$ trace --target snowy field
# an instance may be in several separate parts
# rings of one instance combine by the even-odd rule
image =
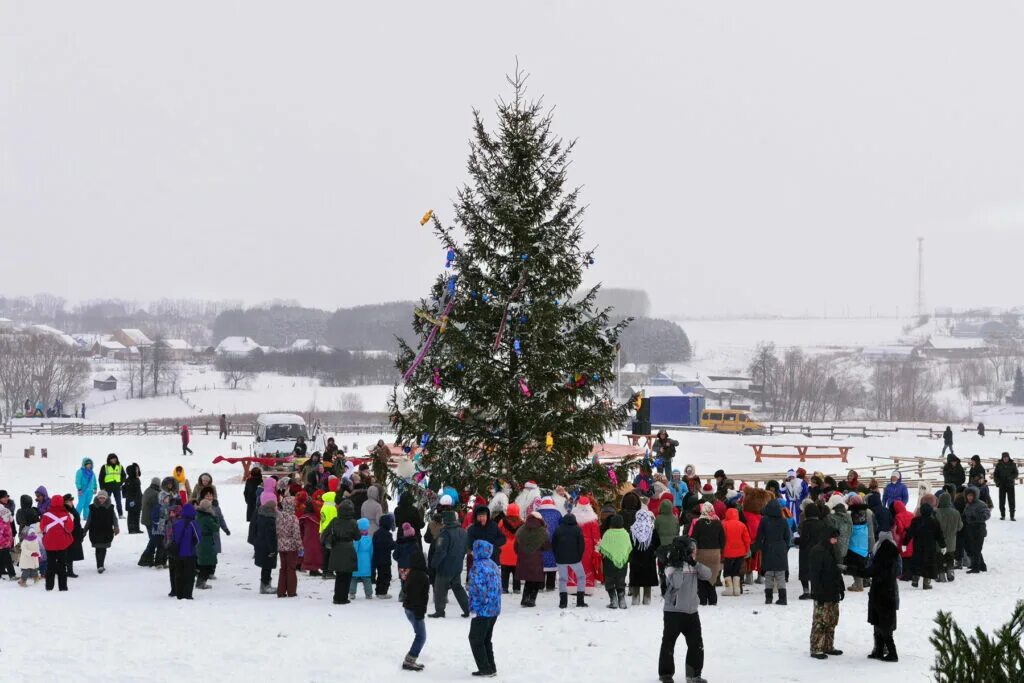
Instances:
[[[108,452],[117,452],[124,463],[139,462],[144,479],[167,476],[175,464],[183,464],[192,483],[202,471],[212,472],[232,535],[226,538],[213,590],[196,592],[195,602],[167,599],[168,572],[135,566],[146,536],[121,534],[108,555],[106,574],[96,574],[89,544],[69,593],[45,592],[41,584],[23,589],[12,583],[0,583],[7,628],[0,630],[3,668],[15,681],[35,675],[79,681],[255,680],[285,670],[292,681],[356,680],[466,681],[474,668],[467,641],[468,622],[458,617],[428,623],[428,640],[421,659],[427,669],[419,675],[400,671],[400,662],[411,641],[411,631],[397,601],[358,601],[346,607],[331,605],[331,583],[300,576],[298,600],[258,595],[258,573],[247,544],[239,466],[209,463],[225,446],[212,437],[194,436],[195,455],[182,459],[176,437],[16,437],[0,440],[0,486],[16,497],[44,483],[53,493],[72,490],[74,473],[83,455],[100,462]],[[985,548],[990,572],[973,577],[959,572],[955,584],[938,584],[929,594],[902,584],[897,640],[901,661],[893,666],[865,659],[872,637],[866,618],[867,593],[849,594],[842,605],[836,643],[847,655],[821,663],[807,657],[811,604],[793,599],[788,607],[764,606],[761,591],[720,599],[718,608],[701,608],[706,654],[705,678],[713,682],[748,680],[766,670],[777,681],[870,680],[928,681],[933,655],[928,639],[936,609],[951,610],[963,626],[991,628],[1006,621],[1016,600],[1024,598],[1017,569],[1024,546],[1024,524],[993,521]],[[520,609],[517,596],[508,596],[494,633],[500,681],[619,680],[657,680],[656,658],[661,629],[661,603],[619,611],[606,610],[601,592],[590,599],[590,609],[557,609],[557,594],[544,593],[537,608]],[[702,472],[719,466],[733,472],[752,471],[753,458],[742,437],[681,433],[681,462],[696,462]],[[939,443],[902,434],[898,437],[850,440],[856,450],[937,454]],[[961,454],[978,451],[988,456],[1015,443],[1009,439],[988,438],[982,443],[957,434]],[[52,632],[55,617],[67,635],[41,648],[32,646],[24,634]],[[21,449],[31,445],[49,448],[48,460],[21,458]],[[770,461],[770,470],[797,466],[796,462]],[[319,643],[321,656],[309,655],[312,642]],[[790,553],[790,569],[797,570],[796,551]],[[684,650],[680,642],[676,665],[681,667]]]

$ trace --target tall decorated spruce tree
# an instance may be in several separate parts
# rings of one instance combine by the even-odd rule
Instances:
[[[608,487],[615,477],[591,459],[592,450],[611,430],[622,427],[632,403],[615,404],[614,365],[619,334],[628,321],[611,326],[608,311],[594,308],[598,287],[581,291],[584,269],[594,263],[593,252],[583,248],[579,188],[567,188],[567,166],[574,143],[565,143],[552,132],[552,115],[537,101],[527,101],[523,74],[508,78],[513,90],[511,101],[499,101],[497,128],[489,131],[476,110],[468,164],[470,180],[458,193],[452,225],[428,216],[440,241],[439,264],[445,266],[413,320],[419,343],[401,341],[397,366],[403,374],[404,390],[394,394],[389,405],[399,441],[420,456],[433,485],[471,486],[480,491],[498,479],[520,484],[531,479],[542,486]]]

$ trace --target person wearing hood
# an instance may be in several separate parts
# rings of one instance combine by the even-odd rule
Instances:
[[[301,569],[309,573],[310,578],[320,576],[326,565],[325,551],[320,539],[320,523],[322,511],[324,505],[323,494],[316,492],[311,499],[305,491],[301,491],[296,497],[302,508],[302,512],[299,518],[300,531],[303,539],[303,548]]]
[[[14,546],[14,541],[13,522],[14,516],[6,505],[0,505],[0,576],[7,575],[10,580],[14,580],[16,576],[12,554],[12,550]]]
[[[794,542],[798,547],[798,577],[801,584],[802,590],[799,600],[808,600],[813,598],[810,589],[810,555],[813,548],[821,543],[828,535],[830,530],[825,520],[822,519],[822,509],[819,505],[808,500],[805,504],[798,530],[794,537]]]
[[[189,481],[186,476],[183,466],[179,465],[173,469],[172,476],[177,484],[177,489],[178,495],[183,505],[188,502],[191,497],[191,486]]]
[[[422,671],[424,667],[417,660],[426,641],[426,625],[425,620],[429,597],[430,580],[426,570],[426,562],[417,540],[409,557],[409,565],[404,582],[404,592],[403,607],[406,617],[414,629],[414,640],[403,662],[402,670]],[[410,522],[403,522],[403,528],[407,523],[412,529]]]
[[[138,566],[152,566],[154,554],[156,550],[156,544],[154,540],[153,523],[153,514],[159,514],[159,497],[161,480],[157,477],[153,477],[146,490],[142,493],[140,505],[140,522],[141,526],[149,536],[149,541],[138,562]],[[129,524],[131,521],[131,515],[129,515]]]
[[[36,509],[40,517],[40,518],[49,510],[52,500],[45,486],[41,485],[34,490]]]
[[[839,533],[839,538],[834,546],[837,564],[843,569],[846,556],[849,550],[849,543],[852,535],[853,527],[852,519],[841,495],[832,495],[826,505],[831,511],[825,520],[827,525]]]
[[[137,463],[132,463],[125,470],[126,478],[123,485],[124,502],[127,513],[128,534],[141,534],[140,520],[143,495],[141,479],[141,469]]]
[[[872,514],[873,524],[876,537],[880,532],[891,532],[892,526],[892,516],[888,508],[883,502],[883,498],[876,492],[871,492],[866,498],[867,505]]]
[[[661,546],[669,546],[672,542],[680,533],[680,524],[673,510],[673,503],[664,499],[660,505],[657,516],[655,520],[655,528]]]
[[[969,480],[972,484],[980,478],[983,482],[986,478],[986,472],[984,467],[981,462],[980,456],[976,454],[971,456],[970,461],[970,466],[968,472],[968,482]]]
[[[639,472],[634,478],[632,483],[636,492],[645,497],[650,497],[653,492],[653,486],[654,482],[649,462],[645,460],[640,466]]]
[[[380,518],[378,530],[372,535],[373,551],[373,570],[375,574],[375,594],[378,599],[388,599],[392,597],[389,591],[392,578],[392,554],[397,545],[393,536],[394,526],[394,519],[391,514],[387,513]]]
[[[78,502],[76,507],[77,513],[86,520],[88,519],[89,509],[88,509],[97,488],[96,474],[93,470],[93,462],[91,458],[86,457],[82,459],[80,468],[76,473],[75,479],[78,496]]]
[[[277,567],[277,556],[278,552],[277,529],[278,503],[276,493],[272,486],[264,489],[260,499],[260,504],[255,520],[255,536],[253,540],[254,552],[254,564],[261,568],[260,581],[260,594],[273,594],[277,591],[271,586],[272,570]]]
[[[836,559],[838,554],[835,547],[839,541],[839,531],[831,527],[820,543],[811,550],[810,565],[811,592],[814,602],[814,608],[810,641],[810,656],[817,659],[826,659],[830,655],[835,656],[842,655],[842,651],[834,648],[834,632],[839,620],[839,604],[845,596],[845,585]]]
[[[162,479],[160,483],[160,490],[157,495],[157,503],[151,514],[152,532],[149,543],[143,557],[149,552],[153,558],[151,566],[161,567],[169,564],[170,569],[174,567],[174,562],[167,563],[167,551],[166,536],[172,534],[171,521],[171,512],[178,501],[176,481],[169,476]],[[172,580],[172,592],[175,584]]]
[[[422,513],[416,505],[414,496],[411,491],[405,490],[399,497],[398,503],[395,509],[394,517],[396,528],[401,528],[405,523],[409,523],[414,530],[417,540],[421,539],[424,526],[424,519]]]
[[[444,618],[447,604],[447,593],[451,590],[461,608],[464,617],[469,617],[469,607],[468,598],[461,580],[461,573],[467,550],[467,532],[459,525],[456,513],[452,510],[445,510],[442,514],[442,527],[435,542],[430,562],[435,571],[434,588],[434,613],[428,616],[432,618]]]
[[[557,568],[560,598],[559,607],[564,610],[568,605],[568,593],[569,571],[572,570],[577,578],[576,607],[588,607],[584,601],[585,593],[585,572],[582,561],[586,550],[586,544],[581,530],[577,523],[575,515],[571,513],[562,517],[557,528],[551,538],[551,545]]]
[[[218,499],[217,489],[213,481],[212,477],[209,473],[203,472],[197,479],[197,483],[192,489],[190,496],[190,502],[197,503],[202,499],[203,491],[207,489],[211,489],[213,493],[214,498]]]
[[[668,490],[673,494],[673,507],[682,509],[684,498],[689,491],[687,484],[682,479],[681,472],[677,469],[671,471],[671,478],[668,483]]]
[[[335,578],[333,604],[349,604],[349,591],[353,573],[359,568],[354,544],[362,537],[355,519],[354,507],[349,499],[339,502],[334,514],[321,534],[321,541],[328,554],[328,569],[333,573]],[[333,496],[329,503],[325,494],[323,508],[333,507]]]
[[[788,471],[783,487],[786,500],[786,504],[791,514],[792,519],[799,525],[801,510],[801,503],[809,496],[809,489],[805,479],[806,473],[801,467],[802,474],[798,477],[798,472],[792,469]]]
[[[663,550],[664,568],[660,575],[660,582],[663,599],[663,630],[658,662],[659,681],[671,682],[675,674],[674,649],[679,636],[684,636],[687,648],[685,666],[687,681],[705,681],[700,675],[703,669],[704,651],[701,626],[698,611],[698,596],[700,584],[713,581],[712,571],[697,558],[694,546],[688,536],[674,538],[671,546]]]
[[[173,569],[172,574],[172,590],[169,596],[175,597],[179,600],[192,600],[196,571],[196,555],[202,536],[196,521],[196,511],[193,505],[185,504],[181,509],[179,518],[172,524],[171,531],[170,558]]]
[[[951,484],[959,488],[965,484],[966,480],[966,473],[958,457],[951,452],[947,458],[947,462],[943,465],[942,472],[944,484]]]
[[[893,505],[893,516],[892,532],[894,541],[899,549],[907,545],[903,540],[914,518],[912,513],[907,510],[905,504],[901,501],[896,501]],[[908,561],[913,551],[909,550],[901,550],[901,556]]]
[[[515,546],[516,534],[522,526],[523,522],[520,516],[520,510],[517,504],[513,503],[503,512],[498,512],[495,516],[495,521],[505,540],[501,547],[499,558],[500,562],[503,593],[509,593],[509,584],[511,578],[513,592],[519,594],[521,589],[521,582],[516,572],[517,558]]]
[[[20,587],[27,587],[27,581],[31,578],[35,584],[40,580],[40,559],[43,551],[40,544],[40,537],[38,522],[26,526],[20,534],[22,537],[20,542],[21,552],[18,564],[21,574],[18,583]]]
[[[604,584],[610,598],[609,609],[626,609],[625,594],[627,568],[630,563],[630,557],[632,553],[632,544],[629,533],[624,529],[624,521],[621,515],[615,514],[609,518],[609,526],[603,535],[597,549],[603,559]]]
[[[902,541],[905,546],[912,546],[909,568],[913,587],[917,588],[919,577],[924,579],[923,588],[928,591],[932,588],[931,581],[936,578],[942,565],[942,558],[945,553],[945,538],[939,523],[935,520],[932,506],[928,503],[921,503],[918,516],[913,519]]]
[[[546,496],[538,502],[535,509],[540,513],[547,527],[550,539],[558,527],[562,517],[561,513],[550,496]],[[545,577],[545,590],[554,591],[557,573],[557,564],[551,549],[544,551],[543,558]]]
[[[303,546],[299,527],[299,523],[295,508],[295,498],[291,496],[285,496],[281,502],[281,509],[276,516],[275,525],[277,551],[280,558],[280,565],[279,578],[276,593],[278,598],[297,597],[297,580],[296,571],[298,564],[298,555]]]
[[[33,524],[39,524],[40,520],[40,515],[33,505],[33,500],[31,496],[24,494],[19,497],[19,507],[15,515],[18,536],[21,537],[24,530]]]
[[[957,538],[963,527],[963,521],[959,512],[953,507],[952,498],[947,491],[943,491],[938,498],[938,507],[935,511],[934,516],[942,531],[945,543],[945,553],[942,557],[937,579],[940,582],[953,581],[955,577],[953,572],[957,546]]]
[[[853,577],[853,584],[846,589],[851,592],[862,592],[864,588],[863,577],[861,570],[868,564],[870,551],[875,545],[876,536],[874,526],[873,515],[865,502],[858,495],[852,494],[849,498],[849,511],[852,524],[850,540],[844,563],[848,571]]]
[[[367,519],[370,525],[369,533],[371,537],[378,530],[380,517],[385,513],[381,504],[381,488],[375,484],[368,487],[366,491],[366,498],[359,510],[359,517]]]
[[[943,433],[943,446],[940,458],[946,455],[947,449],[951,455],[953,455],[953,433],[951,427],[947,425]]]
[[[476,505],[473,510],[473,520],[467,531],[467,544],[470,548],[476,540],[486,540],[497,550],[505,544],[505,536],[501,532],[496,522],[491,519],[491,511],[488,505]],[[467,559],[467,582],[468,580],[468,569],[472,567],[472,554]]]
[[[263,475],[260,468],[256,467],[250,469],[244,485],[243,496],[246,503],[246,523],[251,522],[256,510],[259,506],[258,491],[262,484]]]
[[[1006,514],[1006,504],[1009,500],[1010,521],[1015,521],[1015,488],[1019,473],[1017,465],[1011,458],[1009,452],[1003,452],[998,463],[997,462],[993,470],[993,480],[998,489],[998,496],[1000,515],[1000,520],[1005,520]]]
[[[115,536],[120,533],[118,518],[110,501],[106,489],[100,489],[97,493],[93,502],[90,506],[90,514],[84,530],[88,535],[89,539],[95,550],[97,571],[101,574],[105,572],[104,564],[107,551],[111,546]]]
[[[47,510],[41,517],[40,525],[42,533],[42,545],[47,554],[46,591],[52,591],[56,580],[59,591],[67,591],[67,551],[74,542],[74,521],[72,516],[65,508],[63,496],[53,495]]]
[[[891,474],[890,479],[890,483],[886,485],[883,494],[882,503],[886,508],[890,508],[895,502],[899,501],[906,505],[909,501],[909,492],[907,487],[902,481],[902,473],[898,470],[894,470]]]
[[[742,591],[742,577],[745,560],[749,554],[752,542],[747,525],[739,520],[739,512],[735,507],[731,507],[726,510],[722,527],[725,540],[722,552],[724,575],[723,582],[727,595],[738,596]]]
[[[881,532],[873,550],[871,563],[861,571],[861,576],[871,582],[868,599],[868,622],[873,626],[874,638],[874,646],[868,658],[889,662],[898,662],[898,656],[893,638],[897,623],[897,612],[899,608],[899,595],[898,578],[902,572],[902,564],[899,552],[889,532]]]
[[[536,598],[544,582],[544,566],[543,555],[551,546],[551,537],[548,533],[541,513],[535,510],[527,518],[516,534],[514,544],[517,559],[516,576],[525,583],[521,601],[521,607],[536,607]]]
[[[354,545],[357,561],[357,567],[352,576],[349,591],[349,601],[355,600],[359,584],[363,586],[365,598],[369,600],[373,598],[372,576],[373,558],[373,550],[372,539],[369,533],[370,524],[366,518],[361,518],[356,521],[360,535]]]
[[[476,540],[471,547],[474,560],[468,579],[469,599],[469,608],[473,615],[468,638],[477,669],[473,676],[493,677],[497,673],[493,650],[492,637],[496,621],[501,611],[502,595],[500,573],[498,566],[492,559],[494,548],[487,540]]]
[[[125,471],[116,454],[112,453],[107,456],[106,462],[101,467],[98,474],[98,481],[101,488],[108,492],[110,498],[116,501],[116,506],[118,518],[123,518],[122,495],[122,488],[126,480]]]
[[[990,509],[981,499],[977,488],[972,486],[967,488],[965,492],[965,508],[963,514],[965,525],[966,554],[970,559],[970,570],[966,573],[973,574],[988,571],[983,555],[984,542],[987,535],[987,522],[990,517]]]
[[[654,531],[655,518],[646,507],[642,507],[635,512],[633,524],[628,528],[633,549],[630,558],[629,582],[632,606],[639,605],[641,600],[641,588],[643,605],[650,605],[651,588],[659,584],[656,562],[659,540]]]
[[[761,522],[752,547],[752,552],[761,552],[762,556],[761,566],[765,577],[765,604],[772,604],[774,590],[778,589],[779,597],[775,604],[787,606],[786,578],[788,574],[788,552],[792,538],[792,534],[787,521],[783,518],[780,504],[776,498],[768,502],[763,509]]]

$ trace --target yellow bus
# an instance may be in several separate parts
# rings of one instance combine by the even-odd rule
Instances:
[[[763,431],[764,427],[761,423],[754,421],[750,416],[749,411],[743,410],[726,409],[705,409],[701,415],[700,426],[705,430],[727,433],[751,433]]]

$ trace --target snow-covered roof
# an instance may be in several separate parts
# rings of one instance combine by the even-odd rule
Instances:
[[[103,340],[96,343],[99,346],[104,349],[113,351],[124,350],[126,347],[122,344],[114,340]]]
[[[223,355],[229,355],[244,356],[258,349],[263,348],[259,344],[249,337],[234,336],[225,338],[216,346],[216,353]]]
[[[634,393],[643,391],[645,398],[657,397],[680,396],[684,395],[683,391],[675,385],[646,385],[644,386],[634,386],[630,388]]]
[[[985,340],[977,337],[969,338],[963,338],[947,336],[932,336],[929,340],[927,346],[934,349],[941,350],[962,350],[983,349],[989,347]]]
[[[166,339],[163,341],[165,348],[172,350],[178,350],[182,351],[190,349],[188,342],[182,339]]]
[[[135,346],[147,346],[153,343],[141,330],[133,328],[122,328],[121,333],[131,340]]]
[[[30,325],[29,331],[33,333],[53,337],[68,346],[78,347],[78,344],[74,338],[50,326],[42,324]]]
[[[301,416],[293,414],[267,413],[269,414],[262,414],[257,417],[257,424],[269,425],[274,424],[298,424],[305,425],[305,421]]]

